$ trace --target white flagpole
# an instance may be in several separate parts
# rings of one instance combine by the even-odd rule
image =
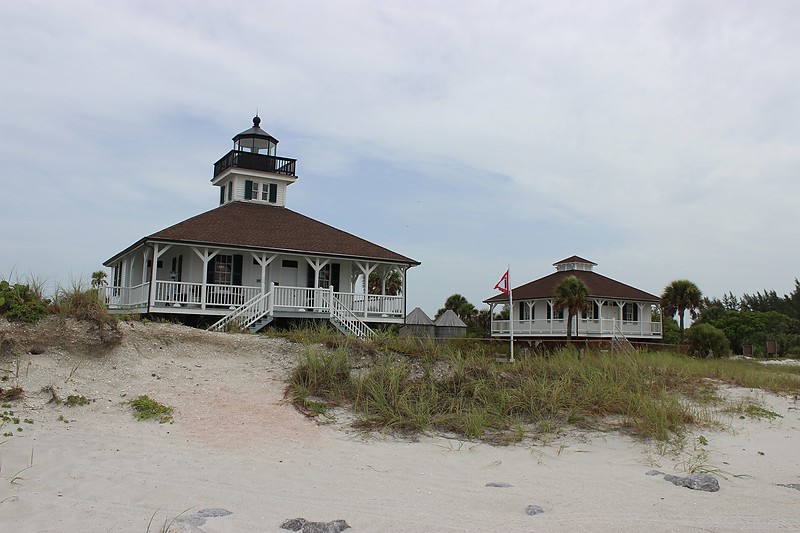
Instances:
[[[509,313],[510,323],[510,362],[513,363],[514,359],[514,313],[512,291],[511,289],[512,287],[510,280],[510,264],[507,271],[508,275],[507,280],[507,284],[509,297],[510,315]]]

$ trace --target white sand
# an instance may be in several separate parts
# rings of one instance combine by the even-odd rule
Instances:
[[[775,420],[727,419],[729,430],[701,430],[709,445],[688,445],[681,457],[659,455],[654,448],[616,434],[573,434],[544,445],[524,444],[502,447],[429,437],[413,443],[386,438],[365,440],[335,425],[321,426],[282,402],[286,371],[294,362],[299,346],[255,336],[212,334],[168,324],[123,325],[124,342],[106,355],[83,355],[76,325],[65,326],[59,341],[39,335],[45,354],[20,356],[19,382],[28,396],[10,410],[34,423],[6,424],[2,431],[14,431],[0,446],[0,531],[105,532],[148,531],[160,531],[166,520],[220,507],[232,513],[195,526],[181,520],[172,523],[172,531],[217,532],[280,531],[283,520],[300,516],[313,521],[346,520],[357,531],[800,531],[800,491],[776,485],[800,482],[800,413],[796,399],[763,395],[764,404],[784,417]],[[719,470],[720,492],[710,493],[690,490],[644,474],[652,468],[680,475],[706,450],[705,464]],[[175,408],[174,425],[135,421],[123,401],[144,393]],[[52,384],[62,398],[79,393],[95,401],[84,407],[46,405],[47,395],[37,391]],[[37,342],[35,332],[22,339],[17,328],[1,325],[0,340],[17,336],[16,353]],[[0,359],[1,368],[16,373],[15,356],[7,354]],[[529,517],[524,510],[530,504],[542,506],[544,514]],[[490,482],[510,483],[508,488],[485,487]],[[732,395],[751,394],[738,388]]]

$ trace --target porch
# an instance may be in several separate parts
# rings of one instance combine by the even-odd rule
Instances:
[[[263,314],[273,317],[329,317],[335,304],[365,322],[402,324],[404,320],[404,303],[402,295],[393,296],[350,292],[336,292],[331,288],[311,288],[270,285],[267,292],[262,292],[262,287],[196,283],[159,280],[155,282],[152,301],[150,297],[152,288],[150,282],[128,287],[111,285],[104,288],[105,301],[111,313],[155,313],[209,315],[227,316],[237,314],[257,302],[261,302]]]
[[[628,338],[648,338],[660,339],[662,335],[661,322],[620,320],[616,318],[580,318],[574,317],[572,327],[573,337],[614,338],[622,336]],[[558,337],[567,337],[567,320],[562,318],[546,319],[513,320],[513,332],[515,336]],[[491,325],[491,336],[510,337],[511,329],[511,320],[494,320]]]

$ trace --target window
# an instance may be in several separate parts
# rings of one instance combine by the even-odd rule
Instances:
[[[593,302],[589,305],[584,313],[584,318],[595,320],[600,318],[600,308],[597,302]]]
[[[259,199],[259,183],[257,182],[252,182],[252,186],[251,199]]]
[[[629,303],[625,303],[623,307],[623,321],[635,322],[639,320],[638,313],[639,309],[637,304]]]
[[[263,184],[261,194],[261,200],[265,201],[269,201],[269,189],[268,184]]]
[[[318,287],[323,288],[327,288],[331,286],[331,265],[327,264],[320,269],[319,274],[319,282]]]
[[[287,268],[298,268],[298,261],[294,260],[283,260],[282,263],[282,267]]]
[[[233,264],[232,255],[218,255],[214,257],[213,272],[213,278],[212,283],[217,284],[228,285],[232,285]]]
[[[564,319],[564,310],[562,309],[558,310],[554,310],[551,304],[548,304],[547,309],[547,319],[552,319],[559,320]]]
[[[526,302],[519,302],[519,314],[518,319],[523,321],[531,319],[531,315],[530,311],[531,309],[530,305]]]

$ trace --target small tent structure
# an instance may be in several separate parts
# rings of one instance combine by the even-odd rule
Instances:
[[[433,322],[420,307],[415,307],[406,317],[404,326],[400,328],[400,335],[411,337],[433,337],[436,335],[435,330],[436,329]]]
[[[435,322],[436,338],[451,338],[466,337],[467,326],[458,316],[453,310],[447,309]]]

